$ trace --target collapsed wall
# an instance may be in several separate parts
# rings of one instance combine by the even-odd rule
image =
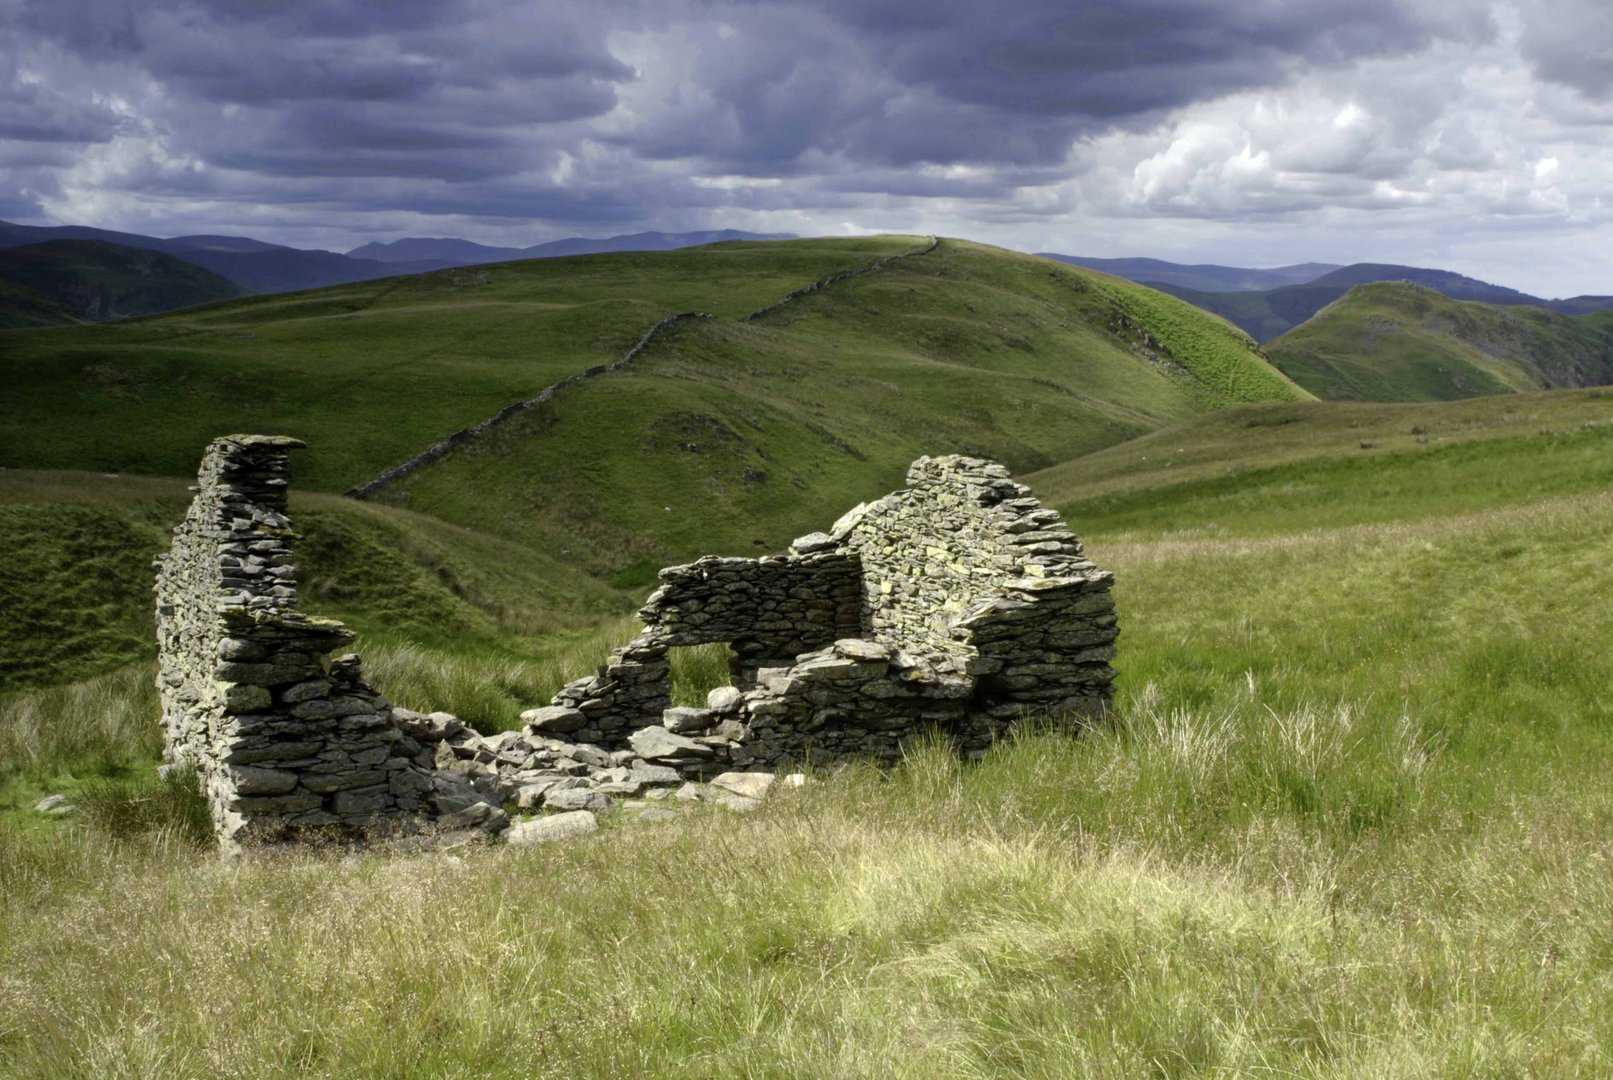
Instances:
[[[751,773],[862,758],[893,762],[913,737],[939,730],[962,752],[976,756],[1030,712],[1080,722],[1109,708],[1116,627],[1109,575],[1087,560],[1077,539],[999,464],[961,456],[921,458],[909,469],[907,488],[854,509],[827,531],[802,537],[787,554],[754,559],[709,557],[667,570],[639,613],[645,629],[593,674],[563,687],[549,705],[523,713],[524,730],[481,736],[453,715],[396,709],[363,680],[356,655],[331,656],[353,640],[342,624],[299,612],[287,502],[289,438],[240,435],[217,439],[204,455],[192,506],[157,568],[157,616],[166,759],[197,771],[224,850],[319,837],[349,841],[427,833],[426,841],[501,832],[510,824],[505,807],[576,814],[640,800],[697,798],[701,779],[751,792],[761,783]],[[710,690],[705,707],[672,707],[671,648],[727,643],[731,681]]]
[[[451,806],[435,774],[415,759],[424,748],[401,731],[386,700],[363,680],[356,655],[330,656],[354,638],[340,622],[303,615],[297,608],[295,570],[290,561],[295,535],[286,516],[289,450],[305,445],[291,438],[237,434],[215,440],[204,454],[194,500],[167,553],[157,559],[158,684],[162,702],[166,761],[195,769],[225,850],[251,845],[321,836],[369,836],[416,831],[424,821],[482,800],[466,797]],[[492,807],[484,805],[461,825],[493,819]]]
[[[943,730],[963,752],[980,753],[1027,712],[1093,717],[1110,707],[1116,627],[1109,575],[1085,558],[1079,540],[998,463],[954,455],[917,460],[908,473],[909,487],[847,513],[830,531],[800,538],[787,555],[758,559],[710,558],[661,571],[662,584],[639,611],[646,630],[594,675],[563,688],[548,707],[527,713],[533,733],[572,733],[606,747],[637,746],[644,727],[684,739],[685,751],[738,767],[784,767],[864,756],[890,762],[918,731]],[[728,642],[733,685],[714,689],[705,708],[670,708],[669,647]]]

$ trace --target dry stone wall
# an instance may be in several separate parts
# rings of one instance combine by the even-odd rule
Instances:
[[[353,640],[351,632],[335,621],[306,616],[297,610],[295,569],[290,560],[295,535],[286,516],[289,451],[304,445],[292,438],[244,435],[221,438],[208,447],[200,469],[195,497],[169,552],[159,558],[156,589],[159,667],[166,759],[197,771],[224,850],[318,836],[348,838],[413,832],[451,810],[482,804],[450,825],[497,824],[502,812],[480,797],[468,797],[414,758],[425,748],[400,731],[388,702],[364,681],[356,655],[330,656]]]
[[[1109,708],[1116,627],[1110,576],[1086,559],[1076,538],[998,463],[958,456],[919,459],[908,473],[909,487],[847,513],[830,531],[799,538],[787,554],[756,559],[710,558],[667,569],[640,613],[645,629],[595,672],[564,687],[548,705],[524,713],[525,729],[481,736],[454,715],[397,709],[364,681],[356,655],[334,655],[353,640],[344,626],[299,612],[286,498],[288,456],[296,439],[230,435],[207,448],[191,510],[158,565],[159,674],[167,759],[196,769],[225,851],[310,838],[435,844],[506,832],[512,811],[571,816],[522,823],[508,833],[521,842],[588,831],[581,818],[621,805],[664,816],[666,807],[705,797],[741,809],[752,806],[773,771],[859,758],[892,761],[920,733],[941,731],[964,753],[976,756],[1030,712],[1079,719]],[[731,683],[711,688],[704,707],[672,707],[669,649],[715,642],[731,645]]]
[[[661,571],[662,585],[639,611],[646,630],[597,673],[562,690],[548,708],[529,713],[534,733],[568,730],[608,747],[626,745],[642,751],[645,730],[685,740],[684,753],[728,766],[774,768],[860,757],[894,760],[915,733],[941,729],[965,752],[980,753],[1027,712],[1093,717],[1110,707],[1116,627],[1109,575],[1087,559],[1077,538],[998,463],[954,455],[917,460],[908,472],[909,487],[847,513],[830,531],[801,537],[788,555],[761,559],[711,558]],[[668,646],[730,642],[733,685],[713,689],[706,708],[669,708]]]

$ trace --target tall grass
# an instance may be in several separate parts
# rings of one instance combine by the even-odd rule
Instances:
[[[101,676],[57,687],[0,697],[0,777],[37,779],[65,772],[92,774],[118,773],[136,762],[155,761],[161,747],[160,709],[154,681],[154,665],[142,664],[122,668]]]
[[[861,765],[782,792],[751,816],[709,808],[671,826],[642,825],[623,813],[594,836],[560,845],[357,860],[307,852],[224,867],[169,828],[118,834],[84,821],[43,832],[0,823],[0,1074],[24,1076],[534,1076],[1447,1076],[1604,1075],[1613,1069],[1613,847],[1613,796],[1601,765],[1613,752],[1613,615],[1602,600],[1613,587],[1613,510],[1604,497],[1579,497],[1443,520],[1394,523],[1244,540],[1091,541],[1095,558],[1116,570],[1124,632],[1116,713],[1078,735],[1030,730],[969,765],[927,742],[887,775]],[[370,650],[372,675],[427,680],[431,657],[392,646]]]

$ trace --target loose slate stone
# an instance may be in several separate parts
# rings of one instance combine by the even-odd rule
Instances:
[[[739,688],[730,685],[715,688],[707,694],[707,708],[715,713],[722,714],[730,713],[738,710],[744,700],[743,693]]]
[[[574,732],[585,726],[587,721],[584,713],[577,709],[564,706],[553,705],[524,711],[519,718],[535,733],[558,733],[565,734]]]
[[[710,781],[711,785],[737,795],[757,800],[764,798],[775,780],[775,774],[760,772],[724,772]]]
[[[548,809],[567,811],[589,810],[598,811],[607,809],[611,804],[608,794],[589,788],[574,788],[558,791],[551,789],[544,797],[544,806]]]
[[[657,724],[634,732],[629,738],[629,742],[635,752],[649,761],[700,759],[710,758],[715,754],[712,748],[671,732]]]
[[[547,842],[579,836],[595,831],[598,827],[597,817],[589,810],[577,810],[516,823],[506,832],[507,843],[518,845]]]
[[[716,723],[716,715],[712,710],[689,707],[672,707],[662,713],[662,724],[667,730],[676,734],[682,734],[707,730]]]

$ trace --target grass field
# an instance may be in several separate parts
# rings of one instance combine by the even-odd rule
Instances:
[[[13,810],[0,818],[0,1072],[18,1076],[409,1075],[1354,1076],[1599,1075],[1613,1067],[1612,797],[1601,764],[1613,750],[1612,480],[1582,471],[1600,456],[1613,402],[1583,392],[1426,408],[1430,426],[1468,439],[1364,454],[1348,436],[1378,422],[1373,407],[1306,406],[1288,423],[1237,428],[1238,412],[1174,432],[1208,464],[1240,430],[1247,463],[1271,437],[1277,465],[1176,488],[1167,472],[1142,472],[1088,502],[1060,495],[1098,562],[1115,571],[1123,631],[1116,715],[1079,736],[1031,734],[971,766],[924,746],[888,775],[862,768],[826,776],[744,818],[715,810],[665,826],[613,820],[596,836],[560,846],[356,860],[314,853],[221,867],[200,840],[187,802],[141,778],[157,744],[146,666],[0,700],[0,748],[12,806],[68,775],[87,811],[63,822]],[[431,645],[362,641],[372,672],[400,698],[485,682],[500,662],[491,652],[459,672]],[[508,683],[534,691],[629,631],[616,621],[507,668]],[[1277,445],[1306,423],[1318,454],[1308,463]],[[1501,462],[1535,484],[1495,482]],[[1297,468],[1314,494],[1291,496]]]

